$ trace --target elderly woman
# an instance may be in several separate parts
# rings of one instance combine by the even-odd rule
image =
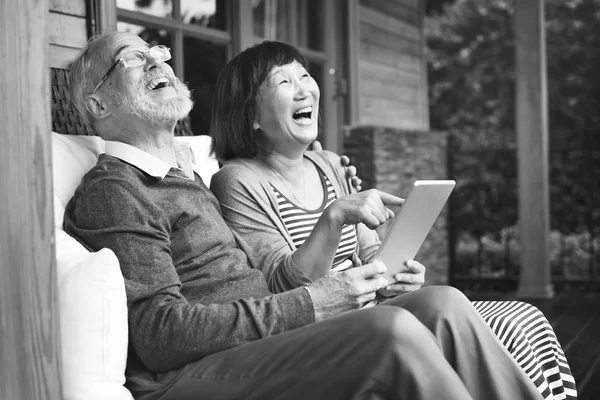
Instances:
[[[211,189],[220,201],[224,217],[253,267],[262,270],[272,291],[279,292],[307,285],[323,276],[371,262],[380,242],[374,229],[394,215],[386,206],[401,204],[399,198],[374,190],[352,194],[338,156],[332,153],[306,151],[317,137],[319,116],[319,87],[306,69],[306,61],[296,48],[284,43],[267,41],[243,51],[228,63],[218,79],[213,107],[212,124],[213,150],[224,167],[212,178]],[[562,350],[551,327],[541,312],[531,305],[519,302],[477,302],[475,306],[546,399],[576,398],[575,384]],[[424,281],[424,267],[416,261],[408,261],[408,271],[395,276],[396,282],[390,282],[386,294],[398,295],[388,300],[379,295],[369,305],[378,302],[403,307],[403,297],[414,298]]]

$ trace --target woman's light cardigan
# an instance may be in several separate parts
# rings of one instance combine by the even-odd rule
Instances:
[[[251,266],[261,270],[265,275],[270,291],[277,293],[308,285],[313,281],[293,262],[292,255],[297,249],[285,227],[277,205],[277,201],[269,182],[272,176],[266,173],[261,162],[256,159],[239,159],[229,161],[211,178],[211,190],[219,200],[224,218],[233,232],[240,247],[248,256]],[[304,155],[320,168],[332,183],[337,199],[348,193],[348,184],[345,178],[345,170],[336,154],[326,151],[308,152]],[[369,229],[363,224],[356,225],[358,245],[352,259],[355,266],[370,262],[379,246],[380,242],[376,232]]]

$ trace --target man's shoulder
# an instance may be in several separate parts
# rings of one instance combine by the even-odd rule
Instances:
[[[126,163],[112,157],[102,154],[95,165],[83,176],[80,186],[83,190],[94,187],[97,185],[107,185],[118,184],[130,186],[135,186],[140,183],[140,171]]]

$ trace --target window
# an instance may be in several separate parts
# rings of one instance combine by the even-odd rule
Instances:
[[[231,49],[231,36],[228,31],[230,20],[227,0],[116,0],[117,12],[117,29],[137,34],[150,44],[163,44],[171,48],[173,57],[169,62],[174,71],[191,89],[195,105],[190,115],[192,131],[197,135],[208,134],[213,93],[218,74],[230,57]]]
[[[306,0],[93,0],[107,16],[102,26],[112,26],[116,14],[118,30],[128,31],[139,35],[150,44],[163,44],[171,48],[172,58],[169,62],[177,76],[183,79],[192,91],[195,105],[190,117],[192,129],[196,135],[208,134],[209,130],[213,92],[217,77],[224,65],[235,53],[264,40],[279,40],[288,42],[299,48],[308,62],[308,69],[321,88],[321,128],[330,136],[321,139],[332,150],[339,150],[335,137],[341,137],[341,126],[339,98],[334,95],[335,77],[335,68],[340,59],[339,54],[341,43],[339,28],[343,12],[338,12],[340,1]]]

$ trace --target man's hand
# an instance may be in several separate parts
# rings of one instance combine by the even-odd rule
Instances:
[[[339,158],[341,158],[341,163],[344,168],[345,166],[346,176],[351,185],[350,190],[358,192],[361,190],[361,186],[362,180],[357,176],[357,172],[356,167],[352,166],[350,163],[349,157],[343,155]],[[310,150],[315,151],[319,151],[323,150],[321,143],[317,139],[311,143]]]
[[[363,223],[371,229],[375,229],[389,219],[394,217],[394,212],[386,206],[399,206],[403,204],[404,199],[373,189],[363,192],[350,194],[342,197],[332,203],[325,211],[323,215],[331,219],[332,224],[338,224],[340,228],[346,225],[355,225],[359,223]]]
[[[383,263],[376,262],[347,270],[326,275],[307,287],[312,299],[315,312],[316,321],[323,320],[340,314],[348,311],[358,309],[365,303],[375,298],[375,292],[389,285],[387,281],[382,275],[387,269]]]
[[[414,260],[408,260],[405,264],[408,269],[408,271],[401,272],[394,276],[395,282],[387,286],[383,289],[379,291],[382,296],[387,297],[391,297],[420,289],[424,283],[425,279],[425,274],[426,268],[418,262]]]
[[[345,167],[346,176],[350,184],[350,192],[358,192],[362,189],[361,185],[362,181],[357,175],[356,167],[350,164],[350,160],[348,156],[343,155],[340,157],[342,165]]]

